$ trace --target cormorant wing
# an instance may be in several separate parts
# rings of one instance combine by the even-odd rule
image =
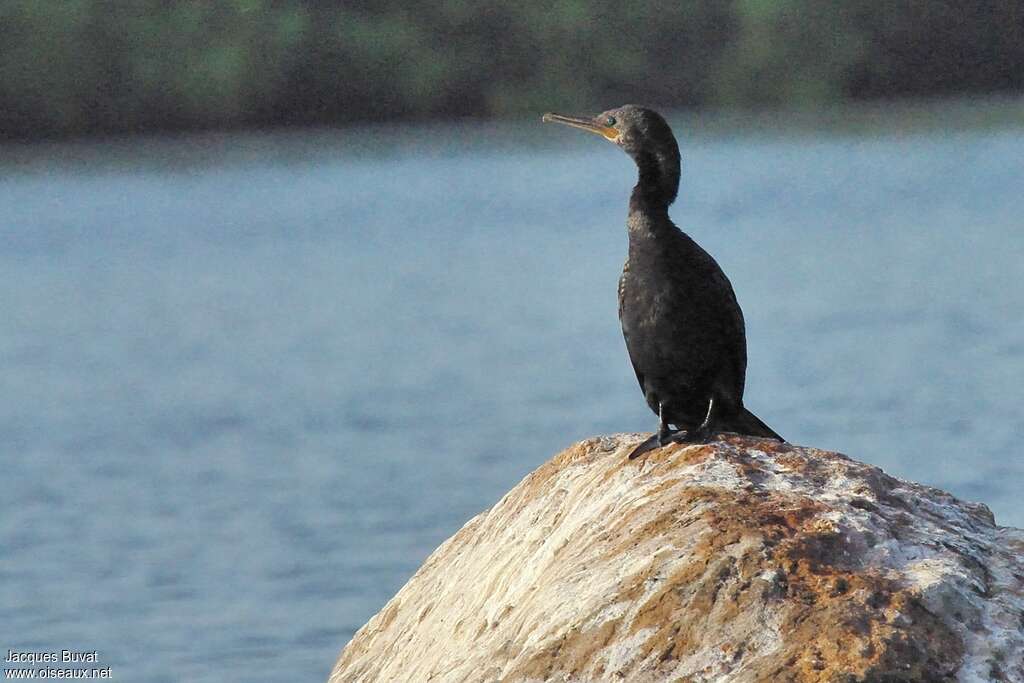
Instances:
[[[636,361],[633,356],[633,351],[634,345],[630,345],[630,340],[629,331],[625,325],[623,316],[624,294],[625,279],[627,274],[629,265],[627,260],[619,281],[618,292],[618,311],[620,322],[622,322],[622,332],[628,354],[633,368],[642,392],[646,396],[647,392],[644,374],[638,369]]]

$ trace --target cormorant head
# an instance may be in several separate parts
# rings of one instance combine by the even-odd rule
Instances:
[[[642,196],[656,203],[662,203],[666,206],[674,200],[677,192],[680,172],[678,146],[670,127],[661,115],[650,109],[634,105],[625,105],[605,112],[593,117],[568,116],[554,113],[545,113],[541,121],[561,123],[598,134],[620,147],[634,159],[640,171],[640,180],[636,189]]]

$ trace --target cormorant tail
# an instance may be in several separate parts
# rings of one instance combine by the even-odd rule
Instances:
[[[775,439],[784,443],[784,438],[773,430],[753,413],[745,408],[741,408],[739,412],[719,422],[716,426],[720,431],[729,431],[745,435],[760,436]]]

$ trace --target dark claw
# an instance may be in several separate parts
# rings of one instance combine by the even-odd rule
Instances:
[[[656,433],[640,444],[629,454],[628,459],[632,460],[649,451],[669,445],[671,443],[685,443],[689,441],[686,430],[673,430],[662,433]]]
[[[698,435],[696,432],[692,432],[685,430],[678,430],[670,434],[669,441],[675,443],[689,443],[694,441]]]
[[[690,431],[682,430],[673,433],[671,437],[671,441],[677,443],[700,443],[708,440],[712,434],[711,430],[705,427],[701,427]]]
[[[649,451],[662,447],[665,444],[662,444],[658,434],[654,434],[634,448],[629,455],[627,459],[632,460]]]

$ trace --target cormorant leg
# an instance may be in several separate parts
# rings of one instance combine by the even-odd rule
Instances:
[[[677,433],[670,428],[664,417],[664,406],[663,402],[659,402],[659,424],[658,431],[640,444],[629,454],[628,459],[632,460],[649,451],[666,445],[673,440],[673,436]]]
[[[678,443],[693,442],[702,440],[710,433],[710,423],[714,405],[714,398],[710,397],[708,404],[708,409],[705,417],[703,421],[696,429],[688,431],[680,430],[672,434],[671,440]]]
[[[658,442],[661,447],[668,444],[673,433],[664,416],[664,403],[659,401],[659,426],[657,434]]]

